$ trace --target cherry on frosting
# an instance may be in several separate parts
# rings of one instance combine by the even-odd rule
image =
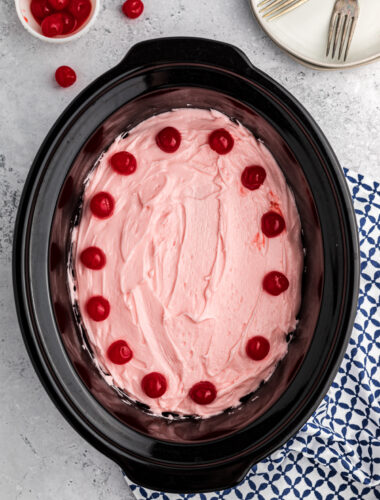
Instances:
[[[215,130],[209,135],[208,141],[211,148],[219,154],[223,155],[229,153],[232,149],[234,144],[234,140],[230,133],[226,130],[222,128]]]
[[[207,381],[202,381],[193,385],[189,392],[190,398],[196,403],[202,405],[206,405],[211,403],[215,400],[217,393],[215,386],[211,382]]]
[[[165,376],[158,372],[151,372],[143,377],[141,384],[141,386],[146,395],[151,398],[157,398],[161,396],[166,392],[167,386],[167,382]]]
[[[266,177],[266,172],[264,168],[260,166],[256,165],[252,165],[245,168],[241,176],[241,181],[243,186],[250,190],[255,190],[259,188],[263,183]]]
[[[63,11],[65,12],[62,12],[63,24],[63,34],[67,34],[71,33],[76,30],[77,25],[77,21],[74,16],[71,13]]]
[[[54,37],[63,34],[63,17],[61,13],[55,13],[44,18],[41,24],[41,27],[43,35],[49,37]]]
[[[163,151],[167,153],[173,153],[178,150],[181,143],[181,135],[179,131],[173,127],[166,127],[159,132],[156,136],[156,142],[159,148]]]
[[[49,3],[54,10],[59,11],[65,9],[68,5],[70,0],[48,0]]]
[[[99,296],[94,296],[89,299],[86,304],[86,308],[87,312],[91,319],[95,321],[102,321],[106,319],[109,315],[110,311],[110,305],[107,299],[102,296],[98,295]]]
[[[253,360],[257,361],[261,360],[265,358],[269,352],[270,348],[270,343],[265,337],[261,336],[255,336],[248,340],[246,347],[246,352],[249,357]]]
[[[61,66],[56,70],[55,74],[55,78],[57,82],[61,87],[66,88],[74,84],[76,80],[76,74],[75,72],[71,67],[67,66]]]
[[[111,344],[108,348],[107,353],[108,358],[112,363],[120,365],[125,364],[131,360],[133,356],[133,353],[128,344],[123,340],[117,340]]]
[[[136,159],[133,154],[126,151],[121,151],[112,155],[110,159],[110,163],[113,169],[118,173],[122,175],[130,175],[136,171],[137,165]]]
[[[48,2],[48,0],[32,0],[30,7],[32,13],[37,22],[41,23],[42,20],[46,17],[52,14],[53,14],[54,10]]]
[[[105,266],[106,262],[106,257],[103,251],[99,248],[95,246],[91,246],[82,251],[80,255],[80,259],[83,264],[88,268],[94,270],[100,270]]]
[[[125,15],[129,18],[134,19],[140,16],[142,13],[144,9],[144,5],[142,1],[140,0],[127,0],[123,3],[122,7],[122,10]]]
[[[262,216],[261,223],[261,228],[264,235],[270,238],[278,236],[285,228],[285,222],[282,216],[276,212],[272,211],[269,211]]]
[[[289,282],[285,275],[280,272],[276,271],[272,271],[267,274],[264,278],[263,283],[263,287],[265,291],[274,296],[278,296],[289,288]]]
[[[113,213],[115,204],[114,198],[107,192],[99,192],[91,198],[90,206],[91,212],[97,217],[103,219],[110,217]]]
[[[92,8],[90,0],[71,0],[69,6],[68,10],[78,21],[81,24],[87,19],[90,14]]]

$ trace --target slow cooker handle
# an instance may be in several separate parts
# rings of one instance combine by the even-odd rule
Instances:
[[[190,469],[176,468],[176,466],[170,467],[161,467],[151,464],[142,464],[132,461],[118,461],[125,475],[134,483],[149,489],[159,491],[181,493],[188,493],[206,491],[218,491],[233,487],[242,481],[252,466],[252,459],[245,458],[240,461],[225,464],[217,466],[213,465],[206,465],[198,468]]]
[[[136,70],[138,68],[168,63],[184,63],[203,64],[221,67],[228,70],[242,74],[252,70],[252,65],[249,60],[241,50],[234,46],[226,43],[207,39],[191,37],[170,37],[143,41],[133,46],[124,58],[119,65],[123,70],[128,69]]]

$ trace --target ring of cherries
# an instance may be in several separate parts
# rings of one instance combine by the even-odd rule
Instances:
[[[110,218],[114,212],[115,200],[109,192],[99,192],[92,197],[90,204],[90,210],[95,217],[102,219]],[[141,384],[142,389],[149,398],[159,398],[167,391],[167,379],[162,373],[152,372],[143,377]],[[217,390],[214,384],[209,381],[200,381],[190,388],[188,395],[196,404],[205,405],[212,403],[217,396]],[[110,167],[119,174],[127,176],[133,174],[137,168],[137,161],[132,153],[125,151],[120,151],[110,157]],[[270,210],[261,217],[261,229],[264,235],[270,238],[276,237],[282,233],[286,226],[282,215],[277,212]],[[181,145],[181,133],[173,127],[166,127],[159,132],[156,137],[156,144],[163,151],[169,154],[174,153]],[[262,284],[264,291],[273,296],[278,296],[289,288],[289,282],[285,275],[278,271],[272,271],[264,276]],[[224,155],[231,151],[234,144],[234,139],[226,129],[217,129],[209,135],[208,140],[209,145],[217,154]],[[266,179],[266,173],[263,167],[255,164],[244,168],[241,177],[242,185],[247,189],[253,191],[259,189]],[[86,304],[86,312],[93,321],[104,321],[110,314],[111,306],[107,299],[102,296],[98,295],[90,298]],[[133,357],[133,351],[125,340],[120,339],[114,342],[108,347],[107,356],[112,363],[120,365],[128,363]],[[246,353],[248,357],[255,361],[263,360],[268,354],[270,349],[270,342],[263,336],[254,336],[247,341],[246,348]],[[94,270],[101,270],[106,264],[106,256],[100,248],[92,246],[85,249],[80,255],[80,260],[85,267]]]

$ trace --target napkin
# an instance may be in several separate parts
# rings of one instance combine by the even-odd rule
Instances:
[[[300,431],[281,448],[253,467],[244,479],[238,486],[220,492],[192,494],[172,494],[149,490],[133,483],[126,477],[127,482],[137,500],[145,499],[172,500],[188,499],[197,500],[239,499],[276,500],[314,499],[323,500],[369,500],[380,499],[380,281],[380,184],[354,172],[344,170],[352,196],[359,229],[361,265],[360,290],[357,313],[351,338],[342,363],[329,391],[317,409]]]

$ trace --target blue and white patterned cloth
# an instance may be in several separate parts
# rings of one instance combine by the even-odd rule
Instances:
[[[189,499],[196,500],[240,499],[269,500],[292,500],[304,498],[323,500],[367,500],[380,499],[380,276],[380,186],[378,182],[366,180],[361,176],[345,169],[345,173],[352,195],[360,234],[361,282],[358,309],[353,331],[346,354],[338,373],[329,391],[318,408],[301,430],[280,449],[253,467],[243,481],[236,487],[219,492],[204,494],[171,494],[151,491],[134,484],[126,478],[137,500],[146,499],[171,500]]]

